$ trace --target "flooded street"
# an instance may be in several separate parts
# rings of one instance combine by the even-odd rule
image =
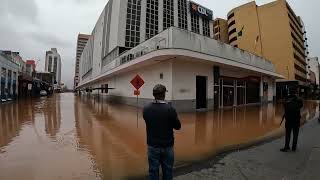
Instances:
[[[147,171],[146,142],[145,124],[140,113],[137,122],[136,108],[122,105],[110,105],[105,102],[85,97],[76,97],[72,94],[59,94],[52,97],[10,103],[0,105],[0,180],[8,180],[23,179],[27,180],[76,179],[123,179],[127,177],[144,175]],[[175,146],[176,164],[178,166],[184,163],[206,158],[225,146],[244,143],[266,135],[279,128],[283,113],[281,105],[274,106],[270,104],[262,107],[252,106],[201,113],[181,113],[182,130],[175,133],[176,142]],[[303,111],[303,121],[311,119],[318,115],[318,104],[314,102],[307,102]]]

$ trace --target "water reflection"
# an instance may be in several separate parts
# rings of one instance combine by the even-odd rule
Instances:
[[[22,100],[16,103],[0,105],[0,179],[121,179],[130,176],[139,176],[147,173],[146,140],[145,124],[140,113],[137,122],[136,108],[122,105],[108,104],[106,99],[97,99],[86,97],[75,97],[71,94],[63,94],[35,100]],[[183,129],[175,134],[176,142],[175,149],[177,165],[190,161],[198,160],[211,155],[220,148],[225,146],[247,142],[255,138],[263,136],[279,128],[283,111],[282,105],[275,105],[269,104],[264,106],[251,106],[220,110],[212,112],[186,113],[180,114]],[[314,102],[307,102],[302,113],[304,121],[318,116],[318,104]]]

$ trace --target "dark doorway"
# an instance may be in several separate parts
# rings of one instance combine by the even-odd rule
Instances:
[[[196,79],[196,109],[206,109],[207,107],[207,77],[203,76],[197,76]]]

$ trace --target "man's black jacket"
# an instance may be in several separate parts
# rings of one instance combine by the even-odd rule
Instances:
[[[149,146],[161,148],[170,147],[174,145],[174,136],[173,129],[180,130],[181,128],[181,124],[178,118],[178,116],[175,109],[168,104],[164,102],[154,101],[156,102],[150,103],[144,107],[143,112],[143,117],[146,123],[147,137],[147,143]]]
[[[303,106],[303,104],[302,100],[295,95],[292,95],[288,96],[285,102],[284,106],[285,112],[284,116],[286,120],[286,126],[300,126],[300,122],[301,116],[300,111]]]

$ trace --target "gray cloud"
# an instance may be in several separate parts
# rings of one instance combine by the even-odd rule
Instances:
[[[28,37],[32,39],[36,42],[40,43],[44,45],[48,45],[52,47],[67,47],[71,45],[71,42],[68,41],[63,39],[63,38],[58,37],[57,35],[46,32],[47,33],[35,32],[31,32],[27,34]]]
[[[36,23],[37,21],[38,12],[38,8],[36,3],[35,0],[2,0],[0,7],[0,19],[6,18],[10,18],[14,19],[18,18],[19,19],[23,19],[29,22]]]

